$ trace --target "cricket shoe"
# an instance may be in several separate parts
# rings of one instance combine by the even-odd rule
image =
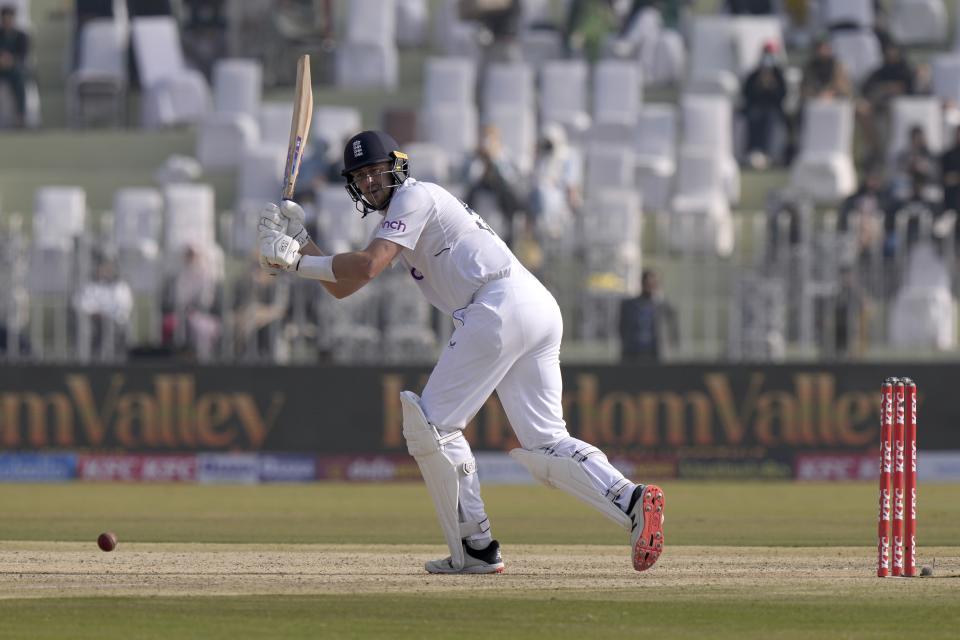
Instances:
[[[425,565],[426,571],[432,574],[480,574],[501,573],[505,570],[500,551],[500,546],[497,540],[493,540],[485,549],[479,550],[473,549],[464,542],[465,559],[464,566],[458,570],[453,565],[451,556],[441,560],[430,560]]]
[[[638,571],[645,571],[655,564],[663,550],[664,537],[663,533],[664,511],[664,495],[662,489],[655,485],[638,485],[634,492],[627,512],[632,521],[631,542],[633,568]]]

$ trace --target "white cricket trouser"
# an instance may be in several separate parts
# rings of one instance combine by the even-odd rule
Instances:
[[[421,395],[421,406],[427,419],[442,433],[464,428],[495,390],[521,446],[528,450],[549,449],[552,455],[570,456],[588,444],[569,436],[562,414],[562,382],[559,358],[562,330],[562,314],[552,294],[532,275],[522,271],[509,277],[486,284],[477,293],[470,305],[454,314],[456,327]],[[592,456],[583,464],[599,492],[609,497],[612,490],[628,484],[623,475],[602,456]],[[464,478],[460,485],[460,507],[464,521],[481,523],[487,520],[476,473]],[[460,438],[444,449],[458,461],[469,460],[473,456],[465,438]],[[490,538],[489,532],[470,535],[470,539]]]

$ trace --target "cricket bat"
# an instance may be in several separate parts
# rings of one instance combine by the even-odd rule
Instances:
[[[303,55],[298,59],[293,112],[286,163],[283,176],[282,199],[292,200],[296,182],[304,154],[314,109],[313,104],[312,87],[309,55]]]

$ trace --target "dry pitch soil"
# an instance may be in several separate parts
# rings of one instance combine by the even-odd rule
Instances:
[[[703,597],[722,597],[748,590],[774,598],[892,588],[897,580],[878,581],[873,575],[875,569],[873,551],[867,548],[805,548],[681,546],[669,548],[653,570],[640,575],[632,570],[626,547],[596,546],[511,545],[504,548],[506,572],[498,576],[430,576],[422,570],[424,561],[443,554],[442,546],[332,545],[249,545],[124,543],[122,539],[116,551],[102,553],[93,542],[0,542],[0,599],[95,596],[304,594],[478,592],[521,597],[552,592],[576,592],[585,597],[640,587],[665,587],[681,590],[696,588]],[[912,582],[920,592],[955,588],[960,578],[960,547],[925,548],[920,559],[927,565],[936,556],[936,575]]]

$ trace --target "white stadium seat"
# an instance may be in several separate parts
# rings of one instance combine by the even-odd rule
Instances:
[[[476,63],[469,58],[448,58],[430,57],[425,64],[425,74],[423,96],[423,106],[428,107],[447,105],[473,105],[475,101],[476,69]]]
[[[275,202],[280,194],[283,172],[286,160],[286,143],[283,147],[258,145],[248,150],[241,160],[237,180],[237,209],[242,210],[250,205],[262,207],[265,202]]]
[[[419,142],[412,142],[403,147],[409,158],[411,176],[419,180],[445,185],[450,179],[450,171],[449,160],[446,153],[442,147],[435,144]]]
[[[248,150],[254,147],[259,142],[259,128],[255,119],[246,113],[234,112],[214,112],[207,115],[198,126],[196,141],[196,157],[205,170],[218,170],[235,168]]]
[[[292,102],[263,102],[257,115],[259,128],[259,145],[275,149],[280,148],[285,154],[289,141],[290,125],[294,108]]]
[[[33,241],[35,246],[52,247],[64,249],[72,248],[74,239],[81,235],[85,229],[87,209],[85,192],[81,187],[58,186],[40,187],[35,193],[35,201],[33,221]]]
[[[873,28],[875,21],[873,0],[823,0],[822,7],[822,17],[821,21],[824,27],[829,27],[837,25],[854,25],[867,28]]]
[[[676,192],[671,202],[669,217],[668,243],[673,250],[727,256],[731,254],[734,246],[734,233],[733,220],[728,201],[723,189],[722,170],[721,164],[716,154],[701,148],[687,149],[681,148],[678,160]]]
[[[807,102],[799,156],[794,163],[791,174],[791,185],[799,192],[812,198],[817,202],[835,202],[853,192],[856,187],[856,175],[851,155],[853,132],[853,108],[849,102],[836,100],[815,100]]]
[[[954,348],[957,342],[957,312],[952,295],[949,268],[930,246],[918,245],[909,255],[903,285],[896,295],[890,308],[890,319],[889,337],[892,345],[906,349],[923,349],[946,350]]]
[[[478,141],[478,118],[476,108],[470,105],[458,107],[445,105],[436,107],[428,107],[418,116],[418,140],[433,143],[444,148],[449,155],[452,171],[457,172],[462,170],[467,157],[475,152]]]
[[[118,270],[122,278],[127,281],[135,292],[155,292],[161,283],[160,244],[163,219],[163,198],[157,189],[132,187],[121,189],[115,192],[113,200],[113,237],[118,250]]]
[[[681,147],[686,148],[699,148],[707,150],[717,157],[721,173],[723,190],[730,202],[738,202],[740,195],[740,169],[733,152],[733,118],[731,101],[722,94],[707,95],[703,94],[688,94],[681,99],[682,121]]]
[[[132,21],[133,46],[141,84],[144,92],[142,103],[142,124],[148,128],[153,128],[197,122],[212,108],[211,92],[204,77],[197,71],[187,68],[183,56],[177,23],[174,18],[167,16],[136,17]]]
[[[255,118],[259,111],[262,97],[263,73],[262,64],[259,60],[236,58],[225,58],[217,61],[214,65],[212,73],[213,77],[214,107],[216,111],[221,112],[242,113]]]
[[[322,238],[323,246],[328,247],[331,252],[337,253],[356,250],[364,247],[368,241],[372,228],[370,224],[371,217],[362,218],[346,190],[340,185],[330,185],[319,188],[316,193],[318,231]]]
[[[429,9],[427,0],[403,0],[396,3],[396,36],[397,44],[402,47],[419,47],[425,43],[429,19]]]
[[[331,147],[331,155],[339,156],[343,146],[348,139],[362,130],[362,120],[359,110],[352,107],[328,105],[316,106],[311,124],[311,135],[314,141],[323,141]]]
[[[213,187],[207,184],[187,183],[166,185],[163,191],[164,209],[164,246],[166,255],[172,260],[178,260],[180,251],[186,246],[195,244],[212,246],[216,245],[215,198]]]
[[[676,110],[671,104],[648,104],[641,109],[636,135],[635,155],[637,174],[637,181],[645,206],[648,210],[661,211],[667,207],[676,170],[676,139],[677,133]]]
[[[127,25],[114,19],[93,19],[85,23],[80,34],[79,57],[76,70],[69,76],[67,89],[68,111],[73,124],[84,124],[89,116],[88,107],[90,102],[98,102],[102,99],[108,103],[110,113],[115,124],[120,124],[126,117],[127,73],[127,51],[129,44],[129,29]]]
[[[739,70],[738,54],[733,34],[734,26],[733,19],[729,16],[697,16],[691,19],[689,43],[690,48],[689,61],[689,70],[686,86],[687,92],[721,93],[731,97],[736,96],[739,90]]]
[[[528,64],[515,62],[513,63],[491,63],[488,67],[483,79],[482,92],[482,112],[486,113],[492,109],[503,106],[507,106],[515,109],[525,109],[532,108],[535,103],[535,93],[533,69]]]
[[[881,66],[883,61],[880,43],[873,30],[865,30],[851,31],[845,30],[835,32],[831,37],[831,44],[835,56],[845,67],[852,82],[857,85],[861,84],[872,72]]]
[[[581,60],[552,60],[544,64],[539,73],[539,109],[541,124],[554,123],[563,124],[571,134],[585,131],[591,123],[587,101],[588,66]]]
[[[943,101],[952,103],[960,106],[960,55],[952,54],[934,56],[931,61],[932,71],[932,93]]]
[[[348,6],[345,37],[337,46],[335,64],[336,83],[338,87],[355,89],[378,88],[392,89],[398,85],[398,54],[396,42],[396,13],[394,0],[353,0]]]
[[[611,60],[600,60],[594,67],[593,92],[593,114],[594,124],[611,124],[632,127],[636,125],[638,115],[642,102],[642,73],[639,66],[635,61]]]
[[[62,294],[71,292],[75,279],[74,257],[76,239],[84,233],[86,218],[86,193],[81,187],[52,186],[39,188],[35,193],[32,245],[29,258],[30,266],[27,276],[27,283],[30,293],[47,294]]]
[[[635,188],[635,162],[633,149],[626,145],[593,145],[586,151],[586,160],[585,189],[587,200],[608,189],[629,190]]]
[[[943,0],[895,0],[893,7],[893,14],[890,20],[890,28],[893,36],[901,45],[939,45],[945,42],[948,34],[949,19]]]

